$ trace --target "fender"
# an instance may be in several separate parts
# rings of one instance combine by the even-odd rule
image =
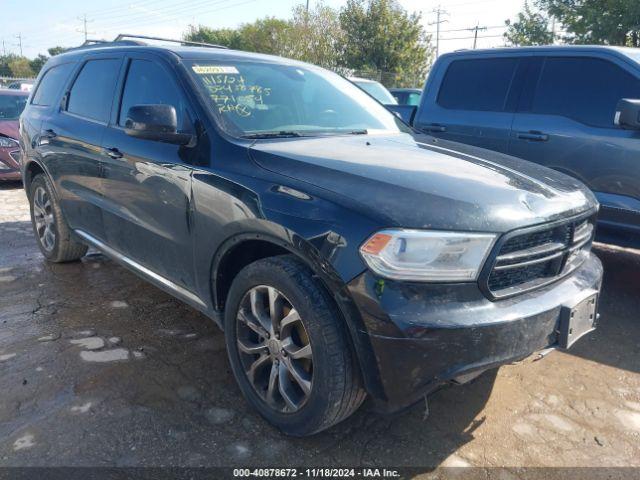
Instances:
[[[335,301],[346,324],[350,340],[354,348],[366,390],[376,398],[384,397],[382,386],[372,347],[368,336],[360,334],[366,330],[363,320],[340,275],[329,262],[325,260],[318,249],[309,241],[296,233],[278,226],[283,235],[276,235],[273,231],[247,232],[234,235],[224,241],[213,256],[211,263],[211,292],[214,308],[221,314],[223,299],[218,298],[216,280],[218,276],[218,270],[223,260],[235,248],[244,242],[259,240],[270,243],[295,255],[307,265],[317,276]]]

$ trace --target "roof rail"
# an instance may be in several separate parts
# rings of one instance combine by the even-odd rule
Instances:
[[[146,45],[142,42],[130,40],[115,41],[115,42],[99,39],[87,39],[83,44],[77,47],[69,48],[64,51],[76,51],[85,49],[96,48],[104,48],[116,46],[135,46]]]
[[[158,37],[140,35],[120,34],[111,43],[126,41],[127,38],[132,39],[152,40],[176,43],[183,45],[201,46],[204,47],[215,48],[228,49],[228,47],[220,45],[201,42],[182,40],[170,39]]]

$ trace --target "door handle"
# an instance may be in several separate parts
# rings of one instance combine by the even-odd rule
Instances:
[[[41,134],[38,140],[38,145],[48,145],[52,139],[56,138],[57,136],[56,132],[54,130],[50,129],[45,129]]]
[[[114,147],[110,147],[108,148],[104,148],[104,151],[106,155],[113,159],[119,159],[123,157],[123,153],[119,151],[119,149]]]
[[[445,132],[446,130],[446,126],[437,124],[431,124],[423,127],[422,130],[425,132]]]
[[[519,139],[533,141],[548,141],[548,135],[538,131],[530,131],[528,132],[517,132],[517,138]]]

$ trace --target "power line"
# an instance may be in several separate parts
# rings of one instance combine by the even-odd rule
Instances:
[[[476,49],[478,35],[478,31],[486,31],[487,29],[487,27],[479,27],[479,26],[477,23],[476,26],[472,28],[466,29],[474,32],[474,36],[473,49]]]
[[[440,30],[440,33],[455,32],[459,32],[471,30],[468,28],[458,28],[456,29],[452,29]],[[495,29],[501,28],[499,29],[505,29],[508,27],[505,25],[498,25],[496,26],[491,26],[483,27],[488,30]],[[425,33],[436,33],[433,31],[428,31]]]
[[[96,32],[88,32],[87,28],[87,24],[88,22],[87,17],[86,13],[82,16],[84,17],[80,17],[77,19],[83,22],[83,28],[79,30],[75,30],[81,33],[84,33],[84,38],[85,42],[86,42],[88,38],[88,34],[93,34]],[[93,20],[89,21],[89,22],[93,22]]]
[[[22,36],[20,32],[19,34],[14,37],[18,39],[18,43],[17,46],[19,46],[20,55],[21,57],[23,56],[22,41]]]
[[[436,22],[429,23],[429,25],[436,24],[436,58],[438,58],[439,54],[440,27],[440,23],[444,23],[449,21],[445,19],[441,19],[441,16],[448,15],[450,14],[446,10],[442,9],[440,5],[435,9],[434,8],[433,13],[436,13]]]
[[[456,37],[444,38],[440,39],[443,41],[456,40],[475,39],[475,36],[465,36],[463,37]],[[478,36],[477,38],[483,39],[484,38],[498,38],[503,37],[505,36],[501,34],[499,35],[490,35]]]

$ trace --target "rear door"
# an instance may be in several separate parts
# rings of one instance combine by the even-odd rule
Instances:
[[[109,246],[155,273],[182,287],[193,288],[194,282],[191,218],[191,166],[187,157],[192,153],[193,148],[132,137],[125,133],[124,126],[129,107],[144,104],[167,104],[175,107],[180,131],[193,133],[192,113],[173,70],[160,58],[152,54],[133,54],[127,56],[120,84],[120,102],[114,110],[110,124],[102,141],[104,169],[103,188],[105,201],[104,222]]]
[[[502,152],[507,152],[513,115],[525,72],[527,56],[509,56],[469,57],[454,55],[442,61],[434,73],[434,77],[429,79],[415,123],[415,127],[424,132],[435,136]]]
[[[569,52],[562,55],[539,55],[532,63],[536,68],[529,77],[515,116],[509,149],[510,154],[562,171],[581,180],[595,192],[602,204],[600,218],[602,222],[618,226],[625,225],[640,228],[640,132],[622,129],[614,125],[615,106],[621,98],[640,98],[640,80],[631,65],[616,57],[602,56],[592,53]]]
[[[84,58],[76,70],[59,104],[55,105],[51,115],[42,121],[39,148],[51,175],[55,183],[65,217],[71,228],[80,230],[100,239],[104,239],[101,210],[102,199],[100,178],[101,174],[101,142],[110,115],[114,92],[123,56],[119,54],[95,54]]]

